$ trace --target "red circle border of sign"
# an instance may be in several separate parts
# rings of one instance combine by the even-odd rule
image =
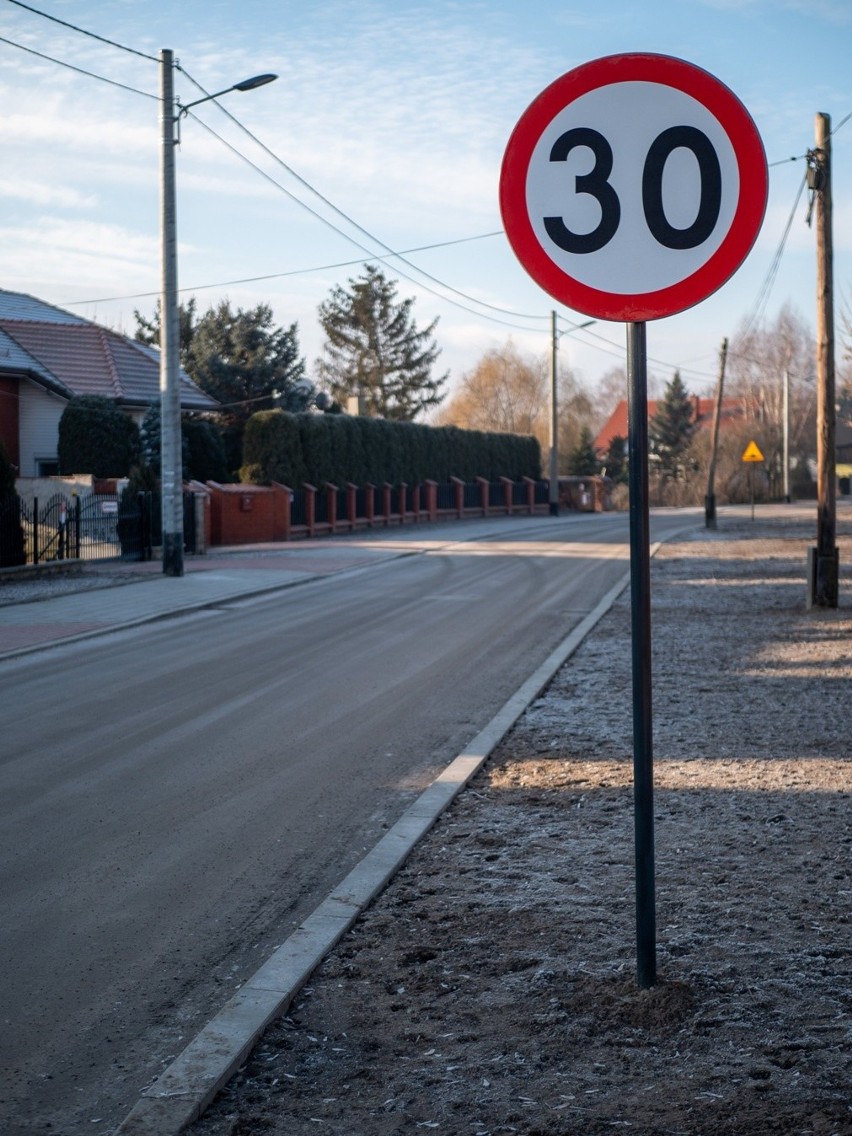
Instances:
[[[671,316],[700,302],[722,286],[742,263],[755,241],[763,221],[768,195],[768,171],[763,145],[753,121],[742,103],[720,80],[694,65],[670,56],[634,53],[609,56],[584,64],[557,79],[534,100],[517,123],[505,151],[500,178],[500,205],[505,231],[514,252],[531,277],[553,297],[578,312],[606,320],[636,322]],[[733,145],[738,164],[740,192],[734,218],[722,244],[701,268],[675,284],[659,290],[637,294],[612,293],[592,288],[571,277],[547,256],[533,230],[527,210],[526,185],[531,155],[544,130],[562,109],[594,89],[620,82],[652,82],[676,88],[697,100],[718,119]]]

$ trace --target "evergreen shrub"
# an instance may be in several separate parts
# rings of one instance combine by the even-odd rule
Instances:
[[[347,484],[418,484],[430,479],[443,484],[454,476],[470,483],[479,476],[493,482],[504,476],[516,481],[524,477],[541,478],[541,453],[538,441],[532,437],[465,430],[452,426],[434,427],[413,423],[344,415],[291,414],[277,409],[256,413],[247,423],[244,441],[244,463],[239,475],[244,482],[278,482],[297,489],[306,481],[319,487],[329,481],[341,487]]]
[[[97,478],[124,477],[140,459],[141,449],[139,429],[131,418],[117,407],[113,401],[103,396],[88,395],[71,398],[60,419],[58,430],[58,457],[61,474],[90,474]]]

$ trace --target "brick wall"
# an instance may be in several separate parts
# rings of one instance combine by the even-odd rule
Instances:
[[[289,492],[283,487],[276,487],[208,482],[206,487],[210,494],[210,545],[223,546],[285,540],[288,536],[289,506]]]

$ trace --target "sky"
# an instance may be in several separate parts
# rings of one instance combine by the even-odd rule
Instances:
[[[606,373],[625,365],[625,326],[605,319],[577,330],[588,318],[560,305],[528,276],[504,234],[498,197],[501,162],[513,129],[530,103],[558,77],[589,61],[621,52],[651,52],[678,57],[709,72],[734,92],[758,126],[769,166],[769,200],[760,234],[739,270],[712,295],[682,313],[647,323],[650,384],[661,389],[677,368],[692,394],[713,392],[721,340],[734,337],[746,320],[770,324],[787,304],[813,329],[816,305],[815,232],[807,223],[806,152],[814,146],[816,112],[832,115],[834,279],[838,320],[852,289],[852,116],[852,0],[598,0],[593,4],[559,0],[239,0],[145,0],[0,0],[0,288],[31,295],[132,335],[135,309],[151,317],[160,287],[159,50],[170,49],[179,63],[174,92],[183,105],[259,73],[276,73],[278,80],[254,91],[229,93],[183,117],[176,159],[179,288],[202,311],[226,298],[234,308],[269,303],[278,326],[294,324],[310,374],[324,342],[316,311],[333,289],[361,275],[365,263],[381,263],[401,298],[413,297],[417,327],[431,325],[452,388],[489,351],[511,342],[522,352],[544,358],[550,350],[550,312],[559,312],[559,361],[592,389]]]

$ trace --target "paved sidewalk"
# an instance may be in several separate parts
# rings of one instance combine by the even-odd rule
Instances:
[[[22,602],[0,606],[0,658],[63,641],[68,641],[195,610],[299,584],[323,576],[357,569],[406,554],[398,549],[377,545],[371,548],[343,546],[302,549],[286,553],[257,550],[235,554],[219,554],[186,560],[184,577],[164,577],[160,562],[110,570],[102,585],[41,597],[35,602]]]
[[[431,551],[459,542],[516,532],[521,528],[530,533],[553,521],[543,517],[499,517],[436,525],[422,524],[282,545],[278,543],[216,549],[207,555],[186,557],[182,578],[164,576],[161,561],[142,563],[106,561],[85,565],[81,575],[59,578],[37,578],[14,583],[0,582],[0,659],[83,638],[280,589],[335,574],[366,569],[380,562]]]

